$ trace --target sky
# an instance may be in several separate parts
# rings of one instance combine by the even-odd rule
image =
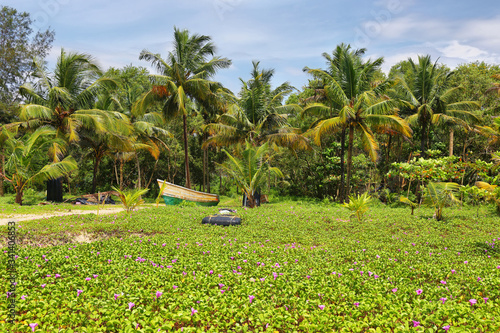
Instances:
[[[154,73],[148,62],[139,60],[139,54],[144,49],[165,57],[171,49],[174,26],[195,33],[210,36],[217,49],[217,55],[231,59],[232,67],[218,71],[215,79],[236,93],[241,89],[240,78],[247,81],[250,77],[253,59],[259,61],[262,68],[274,68],[273,87],[287,81],[299,89],[308,83],[309,75],[302,70],[305,66],[312,68],[327,68],[322,53],[331,53],[338,44],[345,43],[356,49],[366,48],[366,59],[384,57],[383,71],[387,73],[399,61],[427,54],[452,68],[458,65],[478,60],[493,64],[500,64],[500,7],[497,0],[376,0],[372,1],[324,0],[188,0],[181,1],[161,0],[2,0],[0,4],[30,13],[35,30],[51,28],[55,31],[55,40],[48,59],[49,67],[54,64],[61,50],[87,53],[93,56],[104,69],[111,67],[120,68],[129,65],[142,66]]]

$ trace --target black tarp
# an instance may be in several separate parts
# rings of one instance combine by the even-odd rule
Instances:
[[[58,202],[63,202],[62,182],[62,178],[58,178],[56,179],[52,179],[47,181],[47,201]]]

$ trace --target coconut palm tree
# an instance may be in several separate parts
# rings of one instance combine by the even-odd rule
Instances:
[[[159,54],[154,54],[146,50],[141,51],[139,59],[149,61],[159,74],[154,75],[155,85],[148,93],[144,94],[142,99],[138,102],[137,107],[144,110],[149,106],[151,102],[159,99],[164,101],[163,112],[166,119],[182,116],[183,124],[183,136],[185,165],[186,187],[191,188],[189,165],[187,119],[189,112],[189,99],[202,103],[211,97],[213,90],[213,86],[220,86],[220,84],[208,80],[220,69],[229,67],[232,62],[228,59],[215,56],[215,47],[209,36],[194,34],[190,35],[188,30],[180,30],[174,27],[174,40],[173,51],[169,52],[166,59],[162,59]]]
[[[418,57],[418,65],[410,58],[409,60],[413,82],[407,82],[402,75],[396,76],[396,82],[397,86],[393,97],[397,97],[406,102],[409,107],[414,113],[406,118],[407,121],[410,125],[419,127],[421,132],[420,150],[424,156],[428,142],[428,133],[430,126],[434,124],[457,125],[465,129],[470,124],[476,123],[480,121],[479,115],[473,111],[479,109],[479,103],[471,101],[457,101],[457,92],[463,88],[459,87],[449,87],[449,78],[454,73],[448,73],[439,69],[437,62],[432,63],[429,55]],[[450,127],[450,154],[453,154],[453,127]]]
[[[38,129],[31,134],[27,134],[20,138],[9,136],[5,141],[6,150],[9,154],[5,166],[6,171],[0,171],[0,177],[11,183],[16,192],[15,202],[22,206],[23,197],[23,193],[26,187],[33,183],[40,183],[49,179],[56,179],[78,168],[76,162],[70,155],[64,158],[40,167],[40,151],[47,149],[55,149],[53,153],[55,155],[62,156],[64,152],[64,141],[57,137],[57,132],[53,129],[45,126]]]
[[[250,143],[246,141],[246,149],[241,153],[241,157],[235,157],[225,150],[223,149],[229,159],[224,164],[218,164],[223,170],[227,172],[228,176],[234,180],[238,188],[247,195],[250,208],[254,208],[256,203],[254,196],[257,191],[265,184],[267,175],[269,172],[277,176],[282,178],[283,176],[282,172],[276,167],[269,167],[268,162],[271,157],[268,152],[268,142],[259,147],[255,147]]]
[[[24,127],[32,129],[44,126],[48,126],[56,131],[57,138],[61,139],[67,144],[80,141],[80,133],[82,129],[88,129],[97,132],[104,132],[109,124],[115,119],[120,119],[119,115],[111,114],[107,111],[97,109],[93,107],[97,96],[102,90],[115,86],[116,82],[110,78],[103,76],[102,72],[92,57],[86,54],[67,52],[62,48],[53,73],[49,72],[41,61],[35,61],[36,75],[37,81],[33,84],[26,84],[20,87],[20,94],[25,97],[28,103],[21,106],[19,117]],[[53,154],[52,159],[57,160],[57,156]],[[62,194],[62,188],[58,191]],[[54,199],[49,197],[48,200]]]
[[[358,133],[365,149],[374,162],[377,158],[378,144],[374,136],[374,131],[387,131],[388,129],[407,137],[411,136],[411,131],[407,123],[397,115],[397,107],[399,102],[382,94],[391,85],[388,80],[373,86],[371,80],[375,72],[383,62],[383,58],[379,58],[374,61],[369,60],[364,62],[359,56],[364,53],[364,49],[356,50],[351,50],[349,45],[340,44],[333,53],[333,57],[324,54],[329,63],[329,70],[313,69],[306,68],[305,70],[324,82],[324,103],[314,103],[306,107],[303,112],[322,115],[326,118],[316,123],[310,133],[315,138],[316,144],[320,143],[322,137],[333,132],[342,131],[342,138],[346,133],[348,137],[347,172],[345,190],[341,198],[348,199],[350,191],[350,182],[352,171],[352,157],[354,142],[354,134]]]
[[[236,144],[243,144],[247,141],[258,147],[267,141],[278,146],[294,149],[310,149],[307,139],[301,135],[299,130],[291,127],[287,119],[290,114],[298,113],[300,106],[292,104],[282,105],[284,97],[295,89],[287,82],[283,83],[274,89],[271,89],[271,80],[274,74],[274,69],[259,69],[259,61],[252,61],[253,68],[250,81],[244,81],[241,77],[242,87],[238,99],[228,100],[227,112],[219,116],[216,122],[205,127],[210,136],[203,146],[220,146],[225,147]]]

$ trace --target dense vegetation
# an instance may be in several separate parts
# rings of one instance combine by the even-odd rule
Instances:
[[[350,193],[377,192],[402,193],[420,199],[428,181],[452,181],[471,186],[478,180],[498,185],[498,175],[492,167],[498,161],[499,127],[499,65],[474,62],[461,65],[453,71],[425,56],[400,62],[387,75],[379,70],[384,58],[365,60],[365,49],[354,50],[347,44],[337,45],[331,53],[324,53],[325,69],[304,68],[311,76],[309,84],[296,91],[287,82],[276,85],[272,82],[274,71],[255,61],[249,78],[241,78],[242,86],[240,92],[232,92],[213,80],[214,75],[231,64],[231,60],[217,55],[214,42],[209,37],[174,28],[174,49],[164,56],[144,50],[138,57],[153,66],[151,72],[144,68],[133,67],[100,69],[91,55],[62,51],[54,68],[47,70],[43,58],[50,48],[54,32],[32,32],[29,14],[2,7],[2,24],[16,43],[5,45],[15,57],[4,59],[13,73],[3,76],[12,80],[4,82],[0,112],[0,160],[1,166],[0,193],[17,193],[16,203],[21,203],[25,189],[45,190],[44,180],[60,177],[66,193],[93,193],[118,188],[150,188],[149,197],[156,197],[155,179],[159,178],[205,191],[227,194],[234,190],[234,183],[226,170],[220,167],[227,159],[224,149],[237,158],[245,148],[246,141],[257,148],[268,141],[269,164],[283,172],[285,178],[266,177],[258,186],[264,192],[285,195],[305,196],[341,202],[347,201]],[[462,168],[466,174],[408,179],[394,170],[403,163],[435,163],[422,159],[441,161],[449,157],[469,164],[491,166],[484,172],[478,173]],[[47,164],[61,163],[50,173],[40,172]],[[43,133],[36,144],[29,139],[36,129]],[[26,174],[19,174],[19,169],[27,169]],[[12,26],[12,21],[23,22]]]
[[[492,206],[484,207],[477,218],[474,208],[449,210],[447,223],[436,223],[432,218],[433,210],[421,207],[410,217],[410,210],[376,205],[365,214],[365,221],[350,220],[345,209],[337,205],[288,201],[268,205],[255,209],[236,208],[244,223],[240,226],[224,227],[201,225],[200,220],[217,209],[196,207],[172,207],[148,208],[128,215],[124,212],[113,216],[70,216],[18,223],[18,300],[19,320],[15,327],[6,325],[6,302],[0,306],[0,329],[4,331],[29,332],[28,324],[38,324],[36,331],[80,332],[81,326],[92,332],[117,331],[155,331],[213,332],[278,331],[324,332],[334,330],[350,332],[389,331],[460,331],[493,332],[499,330],[500,302],[500,257],[497,247],[500,237],[497,217]],[[0,293],[5,296],[7,286],[2,283]],[[1,266],[2,278],[6,270]]]

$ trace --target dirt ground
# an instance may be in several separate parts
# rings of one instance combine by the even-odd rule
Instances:
[[[53,212],[41,214],[12,214],[8,217],[4,217],[0,218],[0,225],[5,225],[9,222],[15,221],[15,222],[40,219],[56,216],[58,216],[88,214],[92,213],[97,214],[97,209],[93,210],[85,210],[71,209],[71,211],[61,212]],[[124,208],[120,206],[116,207],[107,207],[99,209],[99,214],[113,214],[118,213],[124,211]]]

